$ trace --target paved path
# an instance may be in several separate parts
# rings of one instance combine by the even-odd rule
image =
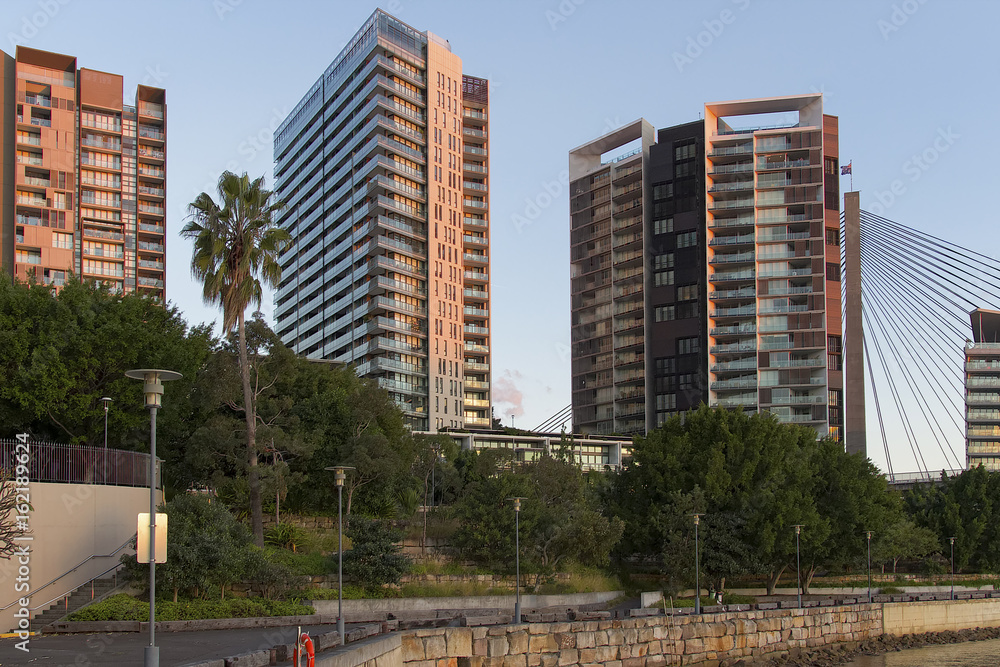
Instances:
[[[143,667],[143,648],[148,645],[148,633],[95,633],[33,636],[30,640],[28,654],[15,648],[18,639],[0,639],[0,666],[25,665],[44,667],[70,666],[75,667],[102,666]],[[156,642],[160,649],[160,665],[164,667],[177,667],[206,660],[223,658],[284,643],[294,643],[296,627],[273,628],[156,633]],[[313,635],[336,630],[336,624],[304,626],[303,630]]]

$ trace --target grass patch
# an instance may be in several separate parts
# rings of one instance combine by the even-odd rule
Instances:
[[[609,575],[595,568],[574,565],[569,568],[570,577],[566,579],[561,579],[539,585],[538,594],[563,594],[601,592],[623,590],[623,585],[617,576]]]
[[[261,617],[313,615],[314,609],[296,600],[282,601],[259,598],[231,598],[224,600],[181,600],[175,603],[171,600],[156,600],[156,621],[163,621]],[[105,600],[75,612],[67,618],[71,621],[146,621],[149,616],[149,603],[124,594],[117,594]]]
[[[895,594],[900,594],[904,593],[904,589],[894,586],[883,586],[878,589],[878,594],[886,595]]]
[[[270,562],[282,565],[288,569],[292,575],[325,575],[336,571],[336,563],[333,558],[315,552],[311,553],[293,552],[286,549],[274,548],[268,548],[267,557]]]

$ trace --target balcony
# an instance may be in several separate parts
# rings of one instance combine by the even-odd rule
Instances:
[[[489,328],[470,324],[464,324],[463,329],[464,333],[470,334],[481,335],[489,335]]]
[[[483,174],[487,174],[488,172],[487,168],[484,166],[471,163],[463,163],[463,171]]]
[[[469,263],[478,264],[488,264],[489,260],[488,256],[484,254],[468,253],[464,253],[463,257],[465,262]]]
[[[712,265],[731,263],[754,263],[754,252],[750,251],[751,252],[737,253],[721,253],[713,255],[708,262]]]
[[[488,223],[486,220],[468,216],[464,216],[464,225],[469,226],[485,229],[488,228]]]
[[[489,347],[485,345],[468,342],[464,342],[464,351],[475,354],[489,354]]]
[[[754,234],[750,234],[746,234],[726,236],[720,236],[712,238],[709,242],[709,246],[716,247],[716,246],[739,245],[754,244]]]
[[[463,110],[463,117],[483,121],[487,121],[487,113],[483,111],[465,108]]]
[[[165,195],[165,188],[160,188],[140,185],[138,188],[138,193],[149,196],[164,197]]]
[[[101,247],[88,247],[85,243],[83,250],[83,254],[87,256],[101,257],[113,259],[123,259],[124,257],[123,249],[113,250]]]
[[[465,371],[470,372],[482,372],[484,373],[489,371],[489,364],[485,363],[469,361],[470,360],[464,360],[464,367]]]
[[[137,276],[137,284],[141,287],[157,288],[162,289],[164,286],[164,281],[160,279],[149,278],[142,276]]]
[[[709,211],[743,208],[753,208],[754,204],[754,200],[751,198],[745,198],[745,199],[714,201],[709,205]]]
[[[159,141],[164,141],[165,137],[165,133],[161,130],[157,128],[144,125],[139,125],[138,130],[138,137]]]
[[[51,182],[49,179],[27,176],[23,178],[22,184],[27,185],[44,188],[51,187]]]
[[[165,269],[165,264],[161,262],[139,259],[137,263],[140,268],[162,271]]]
[[[473,128],[465,126],[467,127],[463,127],[463,135],[485,140],[488,136],[486,131]]]
[[[468,288],[463,289],[463,296],[467,298],[485,300],[489,299],[489,294],[487,291],[483,290]]]
[[[464,276],[465,280],[476,282],[489,282],[489,276],[487,272],[483,271],[464,271]]]
[[[710,158],[741,155],[748,155],[753,154],[754,150],[751,144],[736,146],[715,148],[707,153],[706,156]]]
[[[139,157],[161,160],[165,159],[165,151],[146,147],[140,147],[137,152]]]
[[[767,367],[772,368],[810,368],[821,367],[825,365],[824,359],[791,359],[789,360],[778,360],[770,361]]]
[[[24,164],[41,167],[43,164],[43,159],[39,156],[31,155],[27,155],[19,153],[16,160],[20,164]]]
[[[756,305],[750,305],[748,306],[726,308],[718,308],[711,313],[711,317],[715,319],[730,317],[748,317],[756,314]]]
[[[463,313],[467,316],[481,318],[485,318],[489,317],[489,312],[487,309],[479,308],[471,306],[465,306],[463,309]]]
[[[711,382],[710,387],[713,390],[742,389],[753,388],[757,388],[757,378],[754,374],[753,376],[736,378]]]
[[[709,221],[709,228],[715,229],[720,228],[749,227],[754,227],[754,218],[751,216],[739,216],[741,217],[727,218],[720,218]]]
[[[141,213],[159,216],[165,216],[165,208],[161,206],[155,206],[147,204],[140,202],[138,206],[138,211]]]
[[[488,202],[484,201],[470,198],[466,197],[463,202],[465,207],[485,209],[489,208]]]
[[[18,132],[16,136],[16,142],[22,144],[26,144],[36,146],[40,146],[41,142],[40,135],[26,134],[27,133]]]
[[[155,225],[141,222],[137,225],[139,230],[145,232],[160,234],[165,234],[165,226],[159,225]]]
[[[140,241],[137,244],[138,249],[153,252],[163,253],[165,251],[165,247],[163,244]]]
[[[463,239],[464,243],[469,245],[486,246],[490,243],[487,238],[479,236],[468,235],[464,235]]]
[[[43,95],[26,95],[25,102],[27,104],[49,108],[51,105],[51,98]]]
[[[467,189],[485,192],[489,189],[485,184],[471,181],[463,181],[463,188]]]
[[[744,270],[746,271],[726,272],[716,272],[710,275],[710,282],[722,282],[740,280],[752,280],[755,276],[755,272],[752,270]]]

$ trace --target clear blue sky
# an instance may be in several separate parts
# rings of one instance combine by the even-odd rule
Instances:
[[[826,93],[825,111],[840,117],[842,163],[853,162],[855,186],[869,211],[897,180],[902,192],[881,212],[888,217],[998,257],[996,226],[990,200],[999,139],[991,124],[1000,103],[998,86],[1000,3],[933,0],[794,1],[714,0],[701,2],[562,0],[472,2],[388,0],[381,6],[416,28],[448,38],[468,73],[491,79],[493,350],[494,384],[511,402],[497,402],[497,415],[521,410],[515,425],[532,428],[570,402],[568,200],[560,180],[570,149],[642,115],[659,128],[697,119],[704,102],[814,92]],[[13,53],[13,42],[78,56],[79,66],[124,74],[127,97],[139,82],[167,88],[168,121],[168,297],[192,323],[218,321],[218,312],[204,305],[189,272],[190,245],[178,236],[190,200],[203,190],[213,191],[217,175],[226,168],[272,179],[271,133],[375,8],[367,2],[231,0],[116,1],[112,0],[7,0],[1,49]],[[951,139],[930,164],[914,169],[912,157],[932,148],[942,133]],[[892,444],[896,470],[916,469],[907,445]],[[870,428],[871,458],[881,466],[885,460]],[[943,466],[943,457],[930,454],[929,464]],[[273,308],[268,294],[262,309],[269,317]]]

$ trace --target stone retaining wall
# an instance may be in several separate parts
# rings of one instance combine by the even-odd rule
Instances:
[[[883,614],[883,630],[885,634],[897,635],[916,634],[927,632],[955,631],[985,627],[1000,627],[1000,599],[981,599],[983,600],[934,601],[885,604]]]
[[[661,667],[692,664],[709,660],[723,661],[877,637],[882,634],[882,605],[858,605],[821,609],[786,609],[703,615],[699,617],[653,617],[629,619],[556,623],[535,623],[507,626],[421,629],[402,634],[402,659],[406,667],[565,667],[572,665],[616,667]]]

